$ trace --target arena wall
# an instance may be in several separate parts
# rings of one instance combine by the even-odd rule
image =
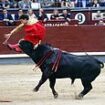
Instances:
[[[63,50],[71,52],[105,52],[105,28],[104,26],[100,26],[84,25],[72,25],[68,26],[58,26],[48,27],[47,25],[46,29],[47,29],[45,40],[44,38],[43,43],[48,43],[53,45],[51,46],[57,47]],[[0,35],[1,33],[0,42],[0,54],[16,54],[16,52],[10,50],[5,46],[2,44],[5,39],[4,36],[4,34],[8,33],[15,27],[8,26],[10,27],[6,26],[0,26]],[[17,43],[20,38],[21,40],[22,36],[23,38],[24,32],[20,32],[18,33],[17,33],[10,38],[9,42],[12,43]]]

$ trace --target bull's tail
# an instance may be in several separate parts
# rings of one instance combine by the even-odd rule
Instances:
[[[99,63],[101,68],[104,68],[104,63],[96,59],[97,63]]]
[[[86,55],[91,57],[96,60],[99,65],[100,63],[100,67],[103,68],[104,68],[104,63],[101,61],[100,61],[92,56],[85,52]]]

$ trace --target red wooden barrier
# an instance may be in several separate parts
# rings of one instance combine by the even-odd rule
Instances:
[[[67,51],[74,52],[82,52],[86,51],[91,52],[105,52],[105,27],[103,26],[95,26],[84,25],[80,26],[61,26],[47,27],[47,31],[46,36],[43,42],[45,43],[46,42],[51,44],[55,47],[57,47]],[[2,43],[4,40],[5,39],[3,35],[6,33],[7,33],[15,27],[0,26],[0,36],[1,34],[0,41],[0,54],[17,53],[13,51],[10,51],[6,46],[2,45]],[[13,35],[9,41],[9,42],[14,43],[16,43],[21,37],[22,39],[22,37],[24,33],[22,32],[20,32],[15,35]]]

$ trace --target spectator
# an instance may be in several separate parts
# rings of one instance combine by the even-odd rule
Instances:
[[[19,9],[17,14],[16,15],[15,13],[14,20],[19,20],[20,19],[20,15],[21,16],[24,14],[22,9]]]
[[[24,9],[31,8],[31,2],[32,4],[31,0],[22,0],[18,2],[18,6],[19,8]]]
[[[87,8],[86,7],[88,6],[89,2],[89,0],[76,0],[75,3],[76,1],[76,6],[79,7]]]
[[[32,1],[31,5],[32,9],[37,9],[41,8],[41,3],[37,1],[39,0],[32,0]]]
[[[69,5],[69,7],[74,8],[75,6],[75,0],[70,0]]]
[[[105,7],[105,0],[99,0],[101,7]]]
[[[1,0],[0,3],[0,8],[6,8],[6,9],[10,8],[10,1],[8,0]]]
[[[6,9],[3,9],[3,12],[0,16],[1,16],[0,19],[1,20],[5,22],[5,25],[9,25],[7,26],[13,25],[13,19],[11,15],[11,13],[10,15]]]
[[[42,8],[40,9],[39,10],[39,11],[37,15],[38,20],[40,20],[44,22],[45,22],[49,19],[48,18],[44,10]]]
[[[89,5],[89,7],[100,7],[101,6],[98,0],[93,0]]]
[[[10,2],[10,7],[13,8],[17,8],[18,6],[18,2],[14,0],[9,0]]]
[[[64,19],[65,21],[70,22],[71,21],[70,17],[71,17],[67,10],[63,10],[63,12],[60,16],[60,18]]]
[[[94,20],[99,20],[103,18],[101,14],[101,11],[97,11],[96,15],[94,16]]]
[[[47,7],[45,8],[52,7],[54,4],[54,0],[43,0],[42,7]]]
[[[63,0],[53,0],[54,2],[53,6],[56,7],[61,7],[61,1]]]
[[[75,1],[77,0],[61,0],[61,7],[69,7],[74,8],[75,6]]]
[[[27,14],[29,17],[29,19],[34,18],[36,18],[36,16],[33,11],[32,9],[29,9],[27,13]]]
[[[56,8],[53,12],[53,13],[50,18],[52,20],[59,20],[59,12]]]
[[[102,17],[105,21],[105,13],[103,13]]]
[[[70,5],[70,1],[68,0],[61,0],[61,7],[69,7]]]

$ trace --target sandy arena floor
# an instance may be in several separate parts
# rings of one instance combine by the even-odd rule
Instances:
[[[37,93],[32,91],[33,89],[37,84],[41,76],[40,70],[36,70],[36,72],[32,71],[33,65],[0,65],[0,105],[104,105],[105,103],[105,68],[98,77],[93,83],[93,90],[88,94],[81,100],[75,100],[75,94],[78,94],[82,89],[83,88],[81,84],[80,80],[76,80],[74,86],[74,87],[70,85],[70,79],[62,79],[57,80],[56,87],[56,89],[59,94],[59,95],[58,99],[54,99],[50,89],[49,86],[49,81],[46,82],[40,89]]]

